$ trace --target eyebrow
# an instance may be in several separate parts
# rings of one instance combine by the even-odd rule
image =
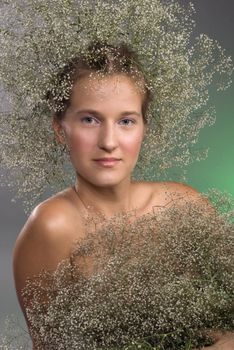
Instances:
[[[103,115],[99,112],[95,110],[91,109],[81,109],[83,110],[78,110],[77,109],[76,114],[83,113],[88,113],[93,114],[99,116],[103,117],[101,116]],[[135,115],[139,116],[139,117],[143,116],[141,114],[135,111],[123,111],[122,113],[121,111],[121,116],[125,116],[134,114]]]

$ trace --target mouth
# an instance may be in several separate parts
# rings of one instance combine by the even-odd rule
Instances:
[[[105,157],[96,159],[93,160],[100,161],[107,161],[120,160],[119,158],[109,157]]]
[[[112,167],[119,163],[120,161],[120,159],[112,158],[103,158],[99,159],[95,159],[94,161],[99,165],[106,167]]]

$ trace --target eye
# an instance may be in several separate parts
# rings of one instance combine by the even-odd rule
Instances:
[[[119,122],[123,122],[123,125],[129,126],[133,124],[135,124],[135,120],[130,119],[126,118],[124,119],[123,119]]]
[[[86,116],[81,118],[81,122],[85,124],[95,124],[91,122],[93,121],[96,121],[97,123],[97,121],[94,117],[90,116]]]

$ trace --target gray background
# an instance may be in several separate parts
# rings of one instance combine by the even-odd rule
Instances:
[[[0,287],[0,322],[4,319],[6,315],[13,314],[17,316],[22,327],[26,327],[21,311],[19,307],[15,291],[12,272],[12,250],[16,239],[27,218],[22,208],[20,201],[15,203],[11,202],[12,195],[7,188],[0,187]],[[218,114],[218,126],[213,134],[208,134],[204,131],[202,138],[205,140],[205,146],[210,146],[212,151],[212,140],[221,140],[218,144],[219,150],[221,146],[222,140],[226,142],[225,146],[229,151],[220,161],[223,161],[217,173],[225,175],[225,165],[228,161],[228,167],[229,178],[222,182],[218,182],[220,175],[216,181],[210,170],[210,164],[202,162],[191,165],[189,172],[189,179],[188,183],[198,189],[205,190],[210,184],[233,193],[234,182],[233,175],[234,171],[233,152],[230,151],[233,144],[234,129],[233,116],[233,104],[234,90],[233,87],[227,91],[221,94],[218,98],[214,97],[214,102],[216,106]],[[228,54],[234,57],[234,0],[193,0],[197,12],[196,17],[197,26],[196,31],[198,33],[203,32],[216,39],[226,48]],[[227,131],[225,135],[221,133],[222,127],[219,123],[221,117]],[[216,160],[218,149],[211,154],[211,159]],[[187,4],[189,2],[185,0],[181,3]],[[205,169],[204,164],[208,164]]]

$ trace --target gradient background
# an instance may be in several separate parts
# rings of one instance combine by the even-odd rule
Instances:
[[[216,122],[213,126],[204,128],[201,132],[198,146],[210,148],[208,156],[206,160],[192,164],[188,169],[188,178],[187,183],[203,193],[209,188],[215,187],[220,190],[230,192],[234,197],[234,83],[231,88],[224,92],[218,94],[212,93],[210,102],[216,106],[217,116]],[[11,202],[11,193],[5,188],[0,188],[0,296],[0,328],[3,319],[10,314],[16,315],[22,327],[26,328],[23,316],[18,303],[14,287],[12,271],[12,250],[16,239],[27,218],[23,210],[20,202],[15,203]],[[226,50],[227,54],[231,56],[234,61],[234,0],[193,0],[196,10],[196,20],[197,26],[194,34],[203,32],[207,34],[213,39],[217,39]],[[181,0],[180,3],[187,4],[188,0]]]

